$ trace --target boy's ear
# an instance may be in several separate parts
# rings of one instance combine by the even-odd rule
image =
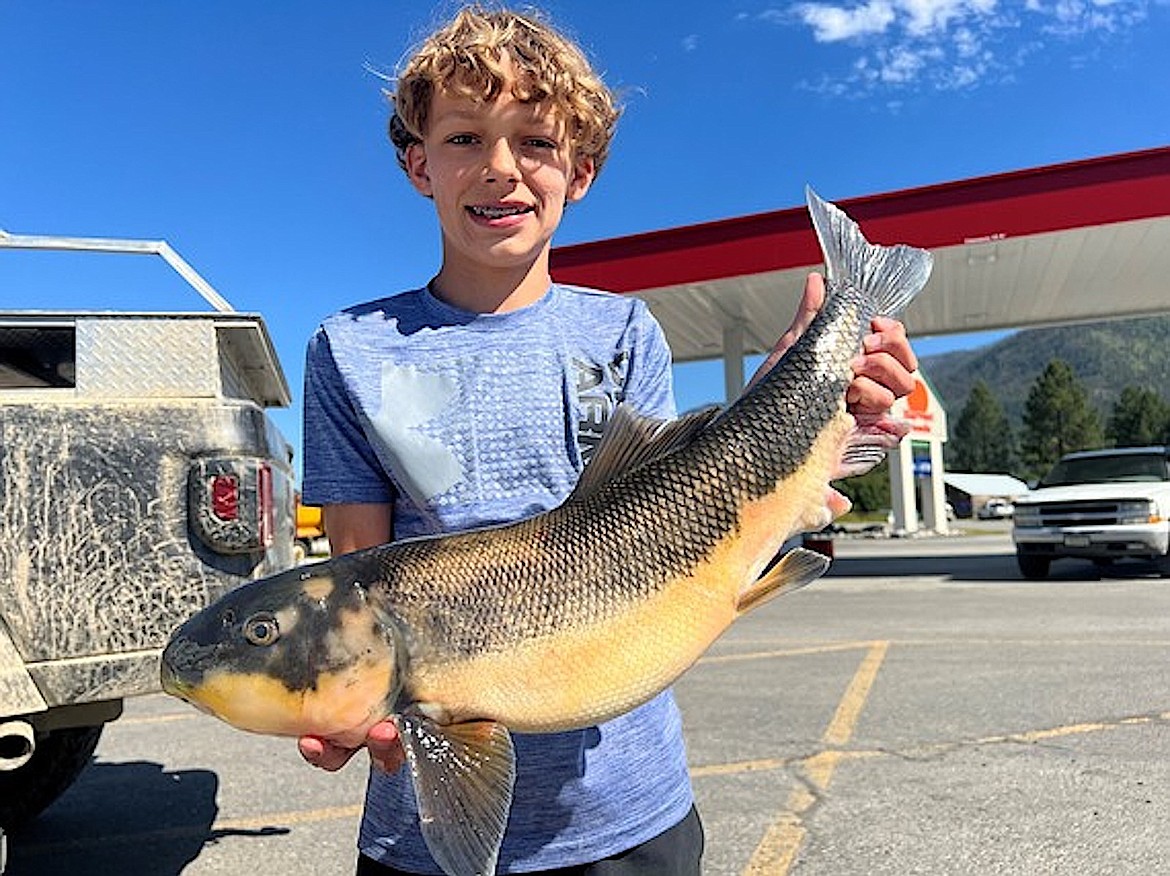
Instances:
[[[582,156],[574,160],[573,177],[569,184],[566,195],[566,201],[570,203],[576,202],[582,199],[589,189],[596,174],[594,158]]]
[[[427,158],[423,144],[415,142],[406,148],[405,155],[406,173],[412,184],[419,193],[429,198],[433,196],[433,192],[429,175],[427,171]]]

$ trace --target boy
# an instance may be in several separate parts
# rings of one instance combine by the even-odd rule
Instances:
[[[426,287],[349,309],[326,320],[309,344],[306,375],[304,492],[308,502],[322,505],[335,554],[400,538],[515,520],[557,505],[573,487],[602,418],[622,401],[653,417],[674,416],[669,354],[661,329],[640,300],[553,285],[548,270],[550,242],[567,205],[583,198],[604,163],[618,113],[611,95],[576,46],[531,15],[465,9],[420,46],[399,77],[390,129],[400,162],[414,188],[435,203],[443,243],[441,269]],[[559,734],[515,736],[519,775],[500,859],[500,872],[698,874],[703,835],[693,805],[678,710],[669,691],[635,711],[599,727]],[[392,723],[372,729],[367,745],[374,760],[360,836],[359,874],[439,873],[421,838],[412,788]],[[914,361],[900,324],[885,319],[875,324],[849,398],[859,412],[879,412],[910,388]],[[325,769],[338,769],[354,753],[313,737],[299,742],[305,759]],[[786,348],[812,319],[824,296],[820,278],[812,275],[796,321],[776,350]]]

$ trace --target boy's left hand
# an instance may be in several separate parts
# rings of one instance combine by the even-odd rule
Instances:
[[[846,398],[849,411],[855,415],[880,415],[886,412],[897,398],[907,395],[914,387],[914,374],[918,365],[901,322],[887,317],[875,317],[871,325],[872,331],[863,338],[863,351],[853,362],[854,378],[848,389]],[[815,272],[808,275],[801,301],[792,324],[777,342],[752,379],[753,383],[775,364],[808,327],[824,303],[825,292],[823,276]]]

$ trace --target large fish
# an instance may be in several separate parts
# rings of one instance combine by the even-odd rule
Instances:
[[[511,801],[514,767],[510,732],[547,732],[590,726],[626,712],[656,695],[678,678],[737,617],[775,596],[815,580],[829,564],[825,556],[798,548],[770,563],[791,534],[822,527],[849,507],[829,481],[871,468],[903,434],[886,418],[860,424],[845,410],[851,365],[874,314],[897,314],[920,290],[929,275],[932,257],[921,249],[871,246],[848,216],[808,191],[809,209],[826,258],[827,301],[802,337],[773,368],[725,411],[701,411],[667,423],[648,420],[619,405],[595,457],[570,496],[557,508],[514,524],[386,544],[247,584],[196,615],[176,630],[162,658],[164,689],[246,731],[295,736],[313,734],[356,747],[373,724],[389,716],[399,727],[419,804],[423,834],[437,863],[451,876],[493,872]]]

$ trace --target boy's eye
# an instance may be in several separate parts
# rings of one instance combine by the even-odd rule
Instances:
[[[475,137],[470,134],[456,134],[448,137],[446,141],[447,142],[453,145],[472,145],[475,141]]]
[[[556,140],[545,137],[532,137],[527,140],[528,145],[534,148],[554,150],[558,148],[558,144]]]

